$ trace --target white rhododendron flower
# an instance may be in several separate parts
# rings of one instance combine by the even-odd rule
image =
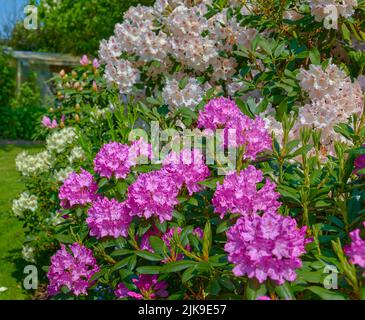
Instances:
[[[65,151],[67,147],[73,144],[77,137],[75,128],[70,127],[68,127],[52,133],[52,134],[47,137],[47,149],[52,152],[59,153],[61,153]]]
[[[74,171],[71,167],[66,167],[68,168],[61,169],[55,172],[54,176],[55,180],[59,182],[63,182],[69,175],[70,173]]]
[[[71,148],[70,155],[69,154],[68,159],[70,163],[71,164],[77,161],[84,159],[86,157],[85,154],[85,153],[81,147],[77,146],[72,149]]]
[[[39,174],[43,173],[48,171],[51,165],[51,155],[48,151],[44,151],[37,154],[32,155],[25,153],[27,152],[22,152],[16,157],[15,162],[17,170],[21,172],[23,176],[27,176]]]
[[[316,21],[320,22],[326,19],[337,19],[341,16],[347,18],[354,14],[354,10],[358,4],[357,0],[308,0],[311,9],[311,13],[315,18]],[[329,23],[324,25],[326,28],[330,28],[337,29],[337,23]]]
[[[214,3],[210,0],[195,1],[185,0],[158,0],[153,7],[141,6],[131,7],[124,15],[123,22],[116,24],[114,34],[109,39],[101,41],[99,53],[100,59],[105,65],[105,77],[108,83],[117,85],[121,93],[137,95],[137,91],[144,92],[142,88],[146,79],[156,79],[163,74],[171,74],[162,84],[165,100],[173,108],[180,106],[186,106],[190,108],[199,100],[197,96],[201,91],[200,86],[191,80],[185,91],[174,98],[176,84],[173,79],[179,78],[173,73],[182,72],[188,74],[191,79],[200,77],[203,73],[208,73],[207,82],[211,88],[223,81],[227,81],[237,72],[238,64],[235,58],[231,56],[237,45],[249,48],[258,32],[254,29],[241,26],[235,17],[231,17],[227,9],[207,17],[208,6]],[[229,1],[232,6],[241,6],[240,1]],[[226,57],[221,56],[223,50],[230,55]],[[178,70],[172,71],[172,67],[179,65]]]
[[[22,256],[25,261],[35,263],[35,248],[28,245],[24,245],[22,249]]]
[[[364,99],[362,90],[358,80],[352,82],[345,72],[335,65],[330,62],[324,71],[320,66],[310,65],[308,70],[301,69],[298,77],[302,89],[308,93],[311,102],[307,104],[299,109],[298,122],[298,126],[308,126],[314,129],[322,129],[322,144],[328,147],[331,154],[332,142],[336,140],[345,141],[343,137],[334,131],[335,125],[346,122],[352,114],[361,114],[364,106]]]
[[[31,195],[27,192],[23,192],[18,199],[13,200],[13,202],[12,209],[15,215],[19,217],[22,217],[24,212],[28,210],[34,212],[35,212],[38,207],[38,203],[37,198],[35,195]]]
[[[179,85],[179,81],[175,79],[171,79],[167,80],[166,85],[163,90],[162,95],[164,99],[166,104],[167,104],[172,108],[185,107],[193,109],[200,103],[203,97],[205,91],[195,78],[189,78],[187,83],[183,89],[180,89]]]

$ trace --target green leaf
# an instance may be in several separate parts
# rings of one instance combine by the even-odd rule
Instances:
[[[186,269],[183,274],[182,277],[181,281],[184,283],[188,281],[192,278],[194,277],[195,267],[191,267],[187,269]]]
[[[72,237],[64,234],[57,234],[59,235],[55,235],[55,238],[61,243],[73,243],[75,242],[73,238],[72,240]]]
[[[125,255],[128,254],[132,254],[134,251],[127,249],[120,249],[113,251],[111,254],[112,257]]]
[[[183,260],[179,261],[175,261],[167,264],[162,267],[161,268],[161,273],[168,273],[177,272],[186,269],[190,267],[193,267],[197,265],[197,262],[189,260]]]
[[[141,257],[147,260],[152,261],[161,261],[163,258],[157,254],[149,252],[150,251],[136,251],[136,254]]]
[[[221,287],[217,279],[214,279],[210,280],[206,289],[206,292],[210,294],[210,295],[217,296],[221,290]]]
[[[141,266],[136,269],[137,272],[141,274],[159,274],[161,271],[161,267],[159,266]]]
[[[326,289],[322,287],[316,286],[313,286],[306,288],[311,291],[317,295],[321,298],[325,300],[347,300],[347,298],[342,294],[337,291],[333,291]]]
[[[155,253],[163,255],[165,248],[165,244],[161,238],[154,236],[150,236],[149,238],[149,242],[151,246],[155,252]]]
[[[287,282],[286,281],[283,285],[275,287],[275,290],[279,297],[285,300],[296,300],[295,296],[291,287],[289,283]]]
[[[113,272],[122,268],[128,265],[129,264],[132,257],[136,257],[134,255],[133,256],[129,256],[118,262],[111,268],[111,272]]]
[[[225,220],[227,221],[224,221],[220,224],[218,226],[216,230],[216,233],[219,234],[224,232],[229,229],[232,225],[232,224],[229,220]]]
[[[255,279],[248,279],[248,282],[246,286],[246,298],[249,300],[256,300],[261,296],[267,295],[266,294],[267,290],[265,284],[261,284]]]
[[[209,256],[210,249],[212,244],[212,233],[210,221],[208,220],[205,225],[203,238],[202,243],[203,243],[203,247],[202,249],[205,260],[208,260]]]
[[[312,64],[319,65],[320,65],[321,61],[320,53],[318,49],[317,48],[313,48],[309,53],[309,57],[312,63]]]

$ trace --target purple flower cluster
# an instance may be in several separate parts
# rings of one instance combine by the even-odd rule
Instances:
[[[90,279],[99,269],[94,258],[91,250],[77,243],[75,243],[69,246],[71,252],[68,251],[65,245],[61,245],[61,249],[51,258],[51,265],[47,275],[49,280],[48,293],[52,296],[60,292],[61,288],[65,286],[75,295],[77,296],[81,294],[87,295],[87,289],[91,284]]]
[[[115,291],[115,295],[119,298],[123,298],[130,297],[139,300],[145,299],[146,300],[152,300],[158,298],[158,297],[165,298],[168,296],[167,288],[168,286],[167,282],[164,281],[158,282],[158,278],[157,275],[140,275],[139,278],[132,279],[132,281],[138,290],[138,292],[132,291],[127,288],[122,282],[117,287]]]
[[[174,177],[174,179],[180,187],[185,184],[187,188],[190,195],[201,190],[201,186],[197,183],[206,179],[210,174],[209,168],[205,165],[203,154],[197,149],[192,150],[188,149],[185,149],[179,153],[172,152],[167,156],[163,162],[163,169]]]
[[[94,160],[94,169],[101,177],[105,177],[109,179],[114,175],[116,179],[122,179],[126,178],[130,171],[130,168],[136,165],[140,157],[144,157],[151,158],[152,155],[151,146],[142,139],[133,142],[131,146],[130,146],[116,142],[112,142],[103,146],[100,150],[96,156]]]
[[[350,257],[350,261],[352,264],[356,264],[360,266],[361,268],[365,269],[365,240],[363,240],[360,236],[360,229],[356,229],[350,233],[350,237],[352,241],[352,243],[344,248],[346,255]],[[365,270],[364,272],[364,277],[365,275]],[[365,227],[365,223],[364,221],[364,225]]]
[[[131,165],[128,158],[129,156],[129,146],[116,142],[112,142],[104,145],[100,150],[96,156],[94,160],[94,169],[101,177],[105,177],[109,179],[114,175],[118,179],[124,179],[129,174]]]
[[[213,99],[206,105],[204,109],[199,112],[198,127],[212,130],[223,129],[224,141],[224,146],[235,147],[244,146],[244,152],[243,157],[246,159],[255,160],[257,155],[263,151],[272,149],[272,139],[269,133],[265,128],[265,122],[259,117],[252,119],[243,114],[238,107],[235,102],[227,98],[221,97],[219,98]],[[233,132],[233,137],[231,136],[231,132]]]
[[[305,245],[311,240],[305,239],[306,230],[306,226],[299,229],[294,218],[283,216],[277,213],[266,213],[261,216],[256,214],[242,216],[237,222],[227,233],[227,242],[225,246],[225,251],[228,252],[228,260],[235,265],[233,272],[236,276],[241,276],[246,275],[250,278],[255,278],[261,283],[269,278],[275,281],[279,284],[283,284],[286,281],[294,281],[296,278],[296,269],[302,266],[300,256],[305,253]]]
[[[158,217],[161,223],[167,220],[171,220],[174,206],[178,203],[177,197],[180,190],[173,177],[162,170],[140,174],[135,182],[128,187],[128,197],[127,204],[131,211],[132,216],[144,217],[147,219],[153,216]]]
[[[121,237],[127,237],[128,233],[128,229],[132,219],[127,208],[124,203],[119,203],[114,199],[108,200],[110,199],[106,198],[100,198],[93,202],[92,207],[88,211],[88,217],[86,221],[89,227],[91,236],[95,236],[99,239],[104,237],[109,236],[116,238]]]
[[[257,190],[257,183],[260,183],[263,179],[263,173],[250,164],[247,168],[239,173],[234,172],[226,176],[222,185],[217,182],[217,188],[212,201],[216,213],[219,213],[222,219],[226,213],[239,213],[243,215],[254,214],[259,211],[268,212],[275,212],[280,206],[278,199],[280,195],[275,190],[276,184],[267,179],[264,185],[261,189]]]
[[[98,189],[98,187],[91,174],[85,170],[81,168],[80,174],[73,172],[67,177],[64,182],[59,191],[59,198],[61,201],[61,206],[65,208],[69,208],[78,205],[85,205],[94,201],[97,197],[96,193]]]
[[[240,117],[242,113],[235,102],[227,98],[221,97],[210,100],[206,106],[205,104],[204,110],[199,110],[198,127],[203,128],[214,130],[219,129],[223,129],[230,126],[231,123]]]

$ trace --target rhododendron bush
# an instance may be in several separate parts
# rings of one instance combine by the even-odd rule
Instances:
[[[17,159],[17,166],[28,188],[13,203],[13,212],[23,220],[28,236],[24,251],[26,257],[41,264],[49,298],[58,299],[241,299],[277,300],[312,299],[365,299],[364,194],[365,154],[364,106],[365,26],[365,1],[309,1],[157,0],[152,7],[139,6],[130,8],[109,39],[101,42],[98,60],[85,56],[80,61],[81,66],[70,73],[62,71],[55,81],[57,88],[54,105],[42,121],[41,133],[47,136],[46,150],[36,155],[21,154]]]

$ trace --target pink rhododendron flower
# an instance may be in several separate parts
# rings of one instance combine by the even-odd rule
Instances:
[[[94,160],[94,169],[101,177],[105,177],[109,179],[114,175],[116,179],[122,179],[126,178],[130,171],[131,164],[128,158],[129,154],[129,146],[116,142],[112,142],[104,145],[100,150],[96,156]]]
[[[115,295],[119,298],[123,298],[130,297],[139,300],[152,300],[158,298],[158,297],[165,298],[168,296],[167,288],[168,286],[167,282],[163,281],[158,282],[158,278],[157,275],[140,275],[139,278],[132,279],[132,281],[135,285],[139,292],[132,291],[126,288],[126,287],[122,282],[118,285],[115,291]]]
[[[130,146],[116,142],[112,142],[104,145],[97,154],[94,160],[94,169],[101,177],[105,177],[109,179],[114,175],[116,179],[125,179],[130,172],[130,168],[138,164],[140,160],[147,160],[152,157],[152,147],[142,139],[133,142],[131,146]]]
[[[218,129],[222,129],[228,127],[231,122],[236,119],[242,115],[242,113],[235,102],[227,98],[220,97],[210,100],[206,106],[205,104],[204,110],[199,110],[198,127],[203,128],[214,130]]]
[[[346,255],[350,257],[349,261],[353,264],[358,264],[361,268],[365,269],[365,240],[363,240],[360,236],[360,229],[356,229],[350,233],[350,237],[352,241],[352,243],[344,248]],[[365,270],[364,272],[364,277],[365,275]],[[364,224],[365,227],[365,221],[363,224]]]
[[[105,198],[100,198],[93,202],[92,207],[88,211],[88,217],[86,221],[90,229],[90,235],[95,236],[99,239],[104,237],[109,236],[116,238],[121,237],[127,237],[128,231],[129,226],[132,219],[130,215],[129,216],[129,211],[124,203],[120,203],[113,199],[109,200],[108,198],[104,197]]]
[[[146,164],[148,163],[148,159],[152,159],[153,154],[152,152],[152,148],[151,144],[149,144],[142,138],[139,139],[134,141],[133,141],[129,149],[128,159],[131,165],[134,166],[138,164]]]
[[[85,170],[81,168],[80,174],[73,172],[66,178],[63,184],[60,189],[59,194],[59,198],[61,201],[61,206],[65,208],[69,208],[75,205],[85,205],[94,201],[97,197],[96,193],[98,189],[98,187],[91,174]]]
[[[140,174],[135,182],[128,187],[128,198],[127,203],[131,210],[131,215],[135,215],[140,217],[144,217],[147,219],[153,216],[158,217],[161,223],[166,220],[171,220],[174,207],[178,202],[177,197],[179,192],[179,188],[173,178],[166,171],[161,170]]]
[[[54,119],[52,122],[51,119],[49,117],[45,116],[42,118],[42,122],[43,126],[49,128],[49,129],[53,129],[58,127],[58,124],[56,120]]]
[[[174,152],[172,152],[167,156],[163,162],[163,168],[172,175],[177,183],[181,186],[185,184],[187,188],[190,195],[201,190],[201,186],[197,183],[206,179],[210,174],[209,168],[205,165],[204,158],[200,150],[196,149],[192,150],[186,149],[178,154]]]
[[[267,178],[264,186],[260,189],[257,188],[257,184],[263,181],[263,173],[250,164],[246,169],[240,172],[239,174],[235,172],[230,174],[225,177],[223,184],[217,183],[217,187],[212,202],[216,213],[219,213],[221,218],[228,213],[239,213],[243,215],[249,214],[253,214],[259,211],[270,212],[275,212],[280,207],[280,203],[278,201],[279,193],[275,192],[276,185]]]
[[[49,280],[48,293],[52,296],[60,292],[61,288],[65,286],[75,295],[77,296],[82,294],[87,295],[87,288],[93,284],[90,281],[91,277],[100,270],[98,266],[91,250],[77,243],[75,243],[69,246],[70,252],[63,243],[60,250],[51,258],[51,265],[47,275]]]
[[[100,67],[100,63],[99,63],[98,59],[95,58],[93,61],[93,66],[96,70],[97,69]]]
[[[80,61],[80,64],[83,66],[87,66],[89,64],[89,60],[87,56],[88,55],[83,55],[83,56]]]
[[[269,297],[267,296],[261,296],[256,299],[258,300],[273,300]]]
[[[234,101],[221,97],[219,98],[213,99],[206,105],[204,109],[199,112],[198,127],[212,130],[223,129],[224,147],[244,147],[243,159],[255,160],[257,155],[263,151],[272,149],[272,139],[270,133],[265,127],[265,122],[259,117],[252,119],[242,113]]]
[[[255,278],[261,283],[269,278],[275,281],[279,284],[283,284],[286,281],[294,281],[296,278],[296,269],[302,266],[300,256],[305,253],[305,245],[312,240],[305,239],[306,231],[306,226],[299,229],[294,218],[283,216],[277,213],[266,213],[261,216],[256,214],[252,215],[246,215],[239,218],[235,225],[228,230],[227,235],[227,242],[224,249],[228,254],[228,261],[234,264],[233,273],[237,276],[242,276],[246,275],[250,278]]]

